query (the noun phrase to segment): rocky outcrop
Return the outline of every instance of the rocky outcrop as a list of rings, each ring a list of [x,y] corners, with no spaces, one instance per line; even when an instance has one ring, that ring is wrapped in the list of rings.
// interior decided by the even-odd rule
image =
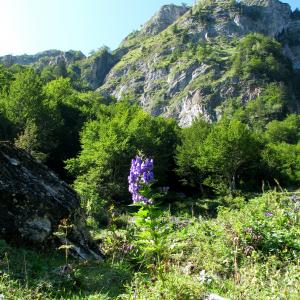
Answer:
[[[70,251],[74,256],[86,259],[91,258],[101,259],[101,255],[100,251],[90,238],[84,221],[85,217],[80,208],[79,200],[76,194],[67,184],[62,181],[51,171],[24,151],[17,148],[6,142],[0,142],[0,237],[13,243],[20,244],[27,244],[39,247],[58,246],[62,244],[72,245]],[[66,219],[72,225],[66,229],[66,234],[60,235],[54,235],[54,233],[60,231],[60,225],[66,224]]]
[[[110,52],[108,49],[105,49],[91,56],[82,63],[81,68],[81,79],[87,83],[91,89],[95,89],[100,86],[103,82],[106,76],[115,64],[119,61],[120,57],[119,53],[115,54]]]
[[[121,43],[119,49],[123,49],[130,50],[134,49],[140,46],[142,42],[151,37],[155,36],[160,33],[166,29],[171,25],[179,18],[187,12],[190,8],[185,5],[180,6],[172,4],[162,6],[160,10],[147,22],[143,25],[141,29],[133,32],[128,35]]]
[[[300,69],[300,19],[298,20],[294,20],[290,22],[283,32],[279,38],[284,45],[285,45],[284,50],[285,55],[290,59],[293,65],[294,69],[299,71]]]
[[[27,54],[15,56],[11,55],[7,55],[0,58],[0,63],[1,63],[7,66],[10,66],[14,64],[26,65],[30,65],[39,64],[43,63],[43,65],[51,64],[55,64],[56,61],[64,61],[65,64],[70,64],[76,61],[84,59],[85,57],[83,53],[79,51],[74,51],[72,50],[65,52],[58,50],[48,50],[32,55],[27,55]]]
[[[171,6],[164,7],[131,38],[131,43],[140,36],[152,35],[150,39],[143,40],[141,45],[137,43],[121,59],[111,70],[99,90],[103,95],[112,95],[118,99],[129,95],[134,97],[144,109],[152,114],[175,118],[181,126],[188,126],[201,113],[209,122],[218,119],[220,112],[219,106],[232,97],[239,97],[243,103],[255,98],[261,90],[259,86],[252,82],[243,82],[238,78],[226,78],[230,63],[231,41],[240,39],[246,35],[255,32],[276,38],[282,42],[284,47],[284,53],[291,61],[295,70],[300,70],[300,20],[295,18],[289,5],[276,0],[243,0],[235,3],[229,0],[208,0],[199,2],[191,9],[183,8],[176,14],[171,12]],[[210,49],[202,59],[197,58],[197,52],[191,53],[193,47],[197,48],[199,44],[206,45]],[[219,62],[208,61],[205,57],[211,55],[210,50],[219,53]],[[208,81],[214,82],[213,88],[206,85]],[[173,14],[176,20],[168,18]]]
[[[163,31],[164,30],[169,26],[174,23],[177,19],[189,10],[190,9],[186,6],[179,6],[172,4],[170,5],[166,5],[162,6],[160,10],[143,26],[140,32],[142,34],[143,34],[151,36],[156,35]]]
[[[252,32],[259,32],[268,36],[277,37],[287,26],[291,19],[292,10],[288,4],[281,2],[277,0],[241,0],[242,15],[242,19],[241,24],[244,28],[244,30]]]

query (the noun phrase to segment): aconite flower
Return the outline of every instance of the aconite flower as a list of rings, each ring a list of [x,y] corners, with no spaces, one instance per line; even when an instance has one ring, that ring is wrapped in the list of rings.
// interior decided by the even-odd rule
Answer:
[[[135,157],[137,158],[131,160],[131,165],[130,172],[128,178],[129,187],[129,191],[132,195],[132,199],[134,203],[143,202],[146,204],[150,204],[151,200],[141,195],[139,192],[143,185],[150,185],[153,180],[154,180],[153,165],[153,159],[148,158],[144,159],[138,156]]]

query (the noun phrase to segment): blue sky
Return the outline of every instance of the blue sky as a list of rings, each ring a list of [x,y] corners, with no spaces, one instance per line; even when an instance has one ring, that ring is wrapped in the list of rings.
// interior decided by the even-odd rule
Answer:
[[[147,21],[162,5],[171,3],[178,4],[184,2],[190,5],[196,0],[0,0],[0,55],[9,54],[21,54],[25,53],[30,54],[49,49],[70,50],[68,49],[80,50],[87,54],[92,50],[95,50],[104,45],[108,45],[111,49],[115,49],[124,37],[134,30],[139,29],[141,25]],[[285,2],[291,3],[293,8],[300,5],[299,0],[290,0]]]

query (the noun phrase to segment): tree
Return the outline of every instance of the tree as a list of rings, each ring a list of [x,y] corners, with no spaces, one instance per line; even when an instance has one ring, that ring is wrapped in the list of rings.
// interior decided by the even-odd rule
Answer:
[[[262,154],[263,160],[269,168],[269,172],[273,179],[276,179],[283,183],[287,185],[299,185],[300,181],[300,141],[296,144],[288,144],[285,142],[280,143],[269,143],[265,148]]]
[[[11,123],[1,111],[1,107],[0,109],[0,140],[9,140],[12,134],[13,128],[11,127],[13,127]]]
[[[268,142],[271,143],[280,143],[282,142],[290,144],[296,144],[300,139],[300,116],[295,114],[292,114],[282,121],[274,120],[271,122],[267,124],[267,129],[265,133],[265,137]]]
[[[85,119],[83,114],[80,109],[81,103],[80,94],[73,89],[70,79],[61,77],[46,84],[43,88],[45,96],[45,104],[49,109],[51,111],[55,112],[57,123],[53,132],[57,141],[56,146],[51,152],[48,158],[48,164],[54,169],[61,174],[64,175],[64,165],[63,161],[75,156],[80,151],[80,138],[79,134],[83,126]]]
[[[245,37],[240,41],[237,49],[237,53],[233,56],[233,62],[232,69],[235,74],[245,78],[254,77],[257,79],[266,79],[270,82],[275,81],[287,81],[291,77],[292,71],[291,63],[283,56],[281,44],[274,39],[257,33],[251,33]]]
[[[9,88],[10,84],[13,79],[13,74],[10,70],[6,68],[2,65],[0,65],[0,92],[7,92]]]
[[[97,119],[89,122],[85,126],[81,136],[82,151],[78,157],[67,161],[67,168],[76,178],[74,186],[82,197],[83,205],[90,211],[97,211],[99,203],[104,204],[107,200],[122,201],[128,201],[130,197],[128,190],[128,185],[127,180],[131,159],[137,154],[140,149],[146,156],[154,158],[155,166],[155,176],[161,185],[167,184],[169,173],[173,168],[173,156],[177,139],[176,133],[177,127],[174,121],[158,117],[153,117],[143,111],[137,106],[121,100],[121,102],[107,106],[103,113],[98,112]]]
[[[214,126],[204,142],[203,149],[200,153],[195,162],[195,164],[201,171],[210,171],[210,175],[205,182],[210,184],[216,189],[227,187],[231,193],[235,192],[237,188],[237,179],[243,169],[252,168],[257,160],[259,148],[256,140],[249,129],[246,125],[237,120],[233,120],[223,119]]]
[[[285,111],[285,106],[287,102],[287,95],[286,90],[284,85],[276,83],[271,83],[266,86],[262,91],[260,95],[254,100],[248,103],[244,110],[245,114],[246,122],[253,128],[264,130],[267,123],[271,121],[279,118],[284,116]]]
[[[234,193],[245,175],[243,171],[255,168],[259,162],[260,152],[260,145],[255,137],[247,125],[236,119],[229,119],[225,117],[215,124],[209,124],[200,119],[196,120],[190,128],[183,129],[181,135],[181,143],[177,148],[176,159],[178,175],[182,177],[186,182],[192,186],[198,186],[203,193],[202,184],[213,188],[216,193]]]
[[[195,165],[196,159],[200,156],[203,149],[204,142],[211,129],[211,125],[205,121],[201,118],[196,119],[190,127],[182,129],[180,135],[180,143],[177,147],[176,152],[176,162],[177,166],[176,170],[178,175],[182,178],[184,183],[189,185],[193,187],[199,188],[202,193],[204,192],[202,184],[204,180],[207,175],[207,171],[199,168]]]
[[[287,90],[284,84],[280,83],[270,83],[262,88],[260,93],[256,99],[251,100],[244,105],[241,104],[240,99],[232,99],[226,102],[224,108],[224,116],[231,118],[237,119],[246,124],[253,130],[257,132],[264,132],[268,123],[274,120],[284,118],[287,112],[287,108],[288,96]]]
[[[270,178],[280,180],[281,183],[288,185],[299,184],[300,180],[300,116],[298,115],[292,114],[282,121],[274,120],[267,125],[267,129],[264,135],[266,141],[266,145],[262,155],[263,161],[266,165]]]
[[[15,80],[11,82],[8,92],[3,96],[2,103],[2,110],[5,117],[13,126],[14,130],[11,134],[11,139],[19,139],[25,134],[23,138],[29,141],[29,135],[34,141],[34,143],[27,142],[26,149],[33,153],[40,153],[38,158],[45,157],[56,147],[56,139],[54,134],[54,131],[59,122],[58,118],[54,110],[46,106],[45,101],[45,95],[43,91],[42,83],[38,75],[31,69],[25,69],[15,74]],[[25,143],[17,143],[21,145]],[[31,145],[33,148],[30,150]]]
[[[14,143],[16,146],[27,151],[29,153],[36,158],[42,161],[46,160],[47,156],[46,154],[39,151],[40,149],[40,139],[39,135],[41,134],[38,129],[37,125],[31,121],[28,121],[26,124],[24,129],[15,140]]]
[[[28,70],[15,74],[15,80],[11,83],[8,95],[5,101],[5,110],[8,118],[19,127],[23,128],[26,123],[26,119],[39,119],[43,110],[44,110],[43,103],[44,97],[42,89],[42,84],[40,80],[37,76],[32,69],[28,69]]]

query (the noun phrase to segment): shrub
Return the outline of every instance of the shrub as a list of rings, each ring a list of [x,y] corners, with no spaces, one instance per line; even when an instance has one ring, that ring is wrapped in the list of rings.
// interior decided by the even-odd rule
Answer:
[[[74,186],[77,191],[81,194],[84,207],[89,211],[98,211],[98,204],[102,205],[106,200],[123,201],[127,202],[130,199],[127,182],[128,172],[131,160],[140,149],[147,156],[152,157],[156,162],[154,170],[155,176],[162,185],[168,184],[170,173],[173,167],[173,154],[177,139],[177,127],[174,121],[158,117],[153,117],[144,112],[136,105],[132,105],[124,100],[119,103],[107,106],[98,116],[97,120],[91,121],[86,124],[81,136],[82,149],[78,157],[67,161],[67,168],[76,178]],[[105,201],[101,203],[101,199]]]
[[[239,183],[238,181],[242,181],[242,170],[255,167],[259,151],[258,143],[247,126],[241,122],[235,119],[231,120],[225,118],[210,129],[208,124],[202,121],[194,123],[190,129],[186,129],[183,133],[181,146],[177,148],[177,170],[180,175],[185,177],[193,185],[203,183],[211,187],[217,192],[225,193],[229,191],[231,193],[236,191]]]
[[[240,41],[237,49],[237,53],[233,56],[233,60],[232,69],[234,74],[240,75],[244,78],[248,78],[254,76],[259,79],[267,79],[271,81],[277,80],[282,81],[289,80],[292,70],[290,62],[283,56],[281,44],[274,39],[265,36],[261,34],[254,33],[248,35]]]

